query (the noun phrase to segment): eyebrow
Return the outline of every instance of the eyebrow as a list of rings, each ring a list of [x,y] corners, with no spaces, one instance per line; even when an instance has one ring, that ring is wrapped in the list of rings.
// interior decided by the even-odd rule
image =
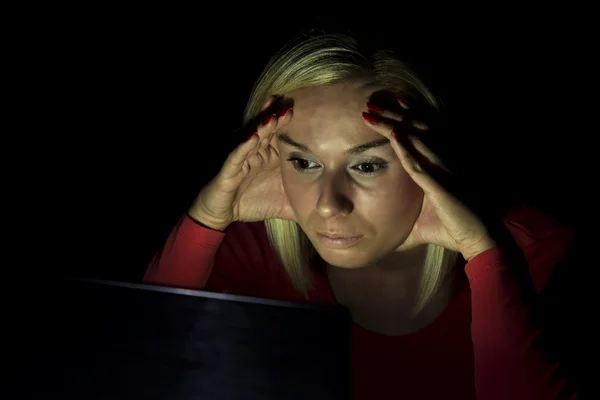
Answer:
[[[343,153],[352,155],[359,154],[373,148],[381,147],[390,143],[389,139],[384,137],[379,139],[356,146],[348,149]],[[286,133],[282,133],[278,135],[278,140],[279,140],[306,153],[314,154],[309,148],[309,147],[303,144],[297,142],[291,138]]]

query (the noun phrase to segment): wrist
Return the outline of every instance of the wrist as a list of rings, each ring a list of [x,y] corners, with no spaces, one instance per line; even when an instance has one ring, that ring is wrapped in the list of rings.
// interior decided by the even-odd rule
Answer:
[[[498,247],[497,243],[490,239],[485,239],[479,243],[472,249],[467,252],[462,253],[464,259],[469,262],[474,258],[483,253],[491,249]]]
[[[192,206],[187,212],[187,216],[191,219],[197,224],[205,228],[217,231],[223,231],[227,228],[228,224],[219,223],[211,220],[207,215],[198,210]]]

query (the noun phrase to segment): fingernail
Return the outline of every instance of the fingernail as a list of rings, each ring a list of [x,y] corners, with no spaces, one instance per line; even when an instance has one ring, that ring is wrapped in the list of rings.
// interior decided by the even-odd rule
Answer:
[[[367,108],[371,111],[378,112],[380,113],[385,111],[386,110],[382,107],[375,105],[371,103],[367,103]]]
[[[280,118],[284,116],[290,111],[293,109],[291,108],[287,108],[289,109],[279,111],[277,114],[277,117]]]
[[[397,100],[400,104],[402,107],[407,109],[409,108],[406,101],[405,100],[402,96],[397,96]]]
[[[398,139],[398,137],[396,133],[396,129],[395,131],[396,128],[393,128],[391,133],[391,137],[392,135],[397,141]]]
[[[254,133],[250,134],[246,139],[245,141],[249,141],[254,135],[258,135],[257,134],[255,131]]]
[[[269,116],[264,119],[263,118],[262,125],[264,126],[268,124],[271,120],[273,116],[274,115],[269,115]]]
[[[362,118],[366,121],[370,123],[375,125],[379,123],[380,122],[379,118],[373,115],[366,112],[363,112],[362,114]]]

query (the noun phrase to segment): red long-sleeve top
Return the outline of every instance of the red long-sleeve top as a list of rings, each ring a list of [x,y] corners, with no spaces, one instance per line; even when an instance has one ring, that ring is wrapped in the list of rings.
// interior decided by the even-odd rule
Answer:
[[[536,323],[536,296],[549,280],[553,268],[564,256],[574,236],[572,232],[538,210],[523,206],[511,210],[504,219],[504,223],[523,252],[529,271],[521,271],[520,263],[513,263],[501,248],[490,249],[472,259],[464,269],[469,282],[458,291],[442,314],[427,327],[417,332],[401,336],[384,336],[366,330],[354,323],[352,330],[352,383],[354,399],[425,399],[534,400],[575,399],[576,394],[568,390],[567,377],[558,374],[559,361],[551,358],[538,340],[542,332]],[[306,301],[305,297],[294,288],[269,243],[263,223],[233,223],[223,232],[206,229],[185,216],[179,222],[170,235],[164,248],[152,260],[143,279],[148,283],[287,300]],[[336,303],[323,269],[311,264],[313,288],[308,297],[309,302],[332,304]]]

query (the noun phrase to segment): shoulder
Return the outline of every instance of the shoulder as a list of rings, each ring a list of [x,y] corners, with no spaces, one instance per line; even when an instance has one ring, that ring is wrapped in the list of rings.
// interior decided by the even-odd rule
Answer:
[[[260,252],[265,250],[271,248],[268,238],[264,222],[235,222],[230,224],[224,232],[226,236],[225,241],[229,243],[232,247],[254,252]]]
[[[257,222],[237,222],[231,223],[225,231],[225,238],[223,243],[225,251],[232,255],[242,259],[242,254],[252,259],[252,262],[260,264],[264,268],[270,271],[280,271],[282,267],[280,263],[275,250],[270,243],[264,221]]]
[[[261,241],[267,239],[266,230],[264,222],[233,222],[226,228],[224,232],[226,235],[238,238],[253,237]]]
[[[538,291],[544,287],[550,278],[556,265],[564,259],[574,240],[575,234],[574,230],[563,225],[556,218],[540,210],[524,203],[510,209],[503,218],[503,222],[522,251],[528,263],[531,275]]]

